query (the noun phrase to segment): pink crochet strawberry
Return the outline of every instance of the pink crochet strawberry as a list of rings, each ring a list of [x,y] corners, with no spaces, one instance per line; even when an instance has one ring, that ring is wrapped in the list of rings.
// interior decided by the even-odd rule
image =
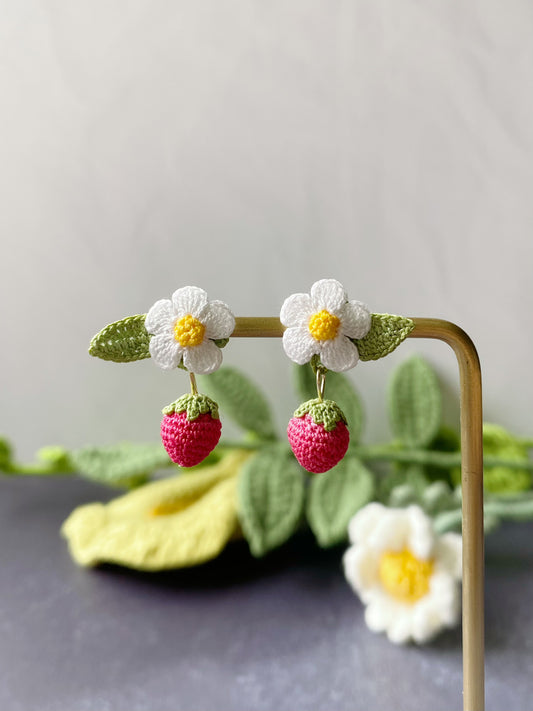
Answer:
[[[349,433],[346,423],[346,418],[336,403],[331,400],[312,399],[304,403],[298,408],[289,422],[287,432],[289,441],[293,452],[299,463],[308,471],[314,473],[320,473],[325,472],[334,467],[344,456],[347,450],[349,442]]]
[[[161,435],[164,446],[172,461],[183,467],[192,467],[202,462],[218,443],[221,433],[221,424],[218,413],[218,405],[205,395],[197,394],[187,394],[163,409],[164,417],[161,424]]]

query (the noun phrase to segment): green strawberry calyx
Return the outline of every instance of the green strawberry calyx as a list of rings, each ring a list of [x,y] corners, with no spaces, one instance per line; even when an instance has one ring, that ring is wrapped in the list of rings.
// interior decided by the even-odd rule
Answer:
[[[332,431],[337,425],[340,420],[347,424],[346,416],[335,402],[331,400],[321,400],[318,398],[307,401],[300,405],[294,413],[294,417],[301,418],[307,414],[311,416],[313,420],[316,424],[322,424],[327,432]]]
[[[210,414],[213,419],[219,419],[219,415],[218,404],[207,396],[203,394],[193,394],[189,393],[182,396],[172,403],[166,406],[162,411],[164,415],[169,415],[186,411],[187,415],[187,420],[192,421],[196,419],[203,414]]]

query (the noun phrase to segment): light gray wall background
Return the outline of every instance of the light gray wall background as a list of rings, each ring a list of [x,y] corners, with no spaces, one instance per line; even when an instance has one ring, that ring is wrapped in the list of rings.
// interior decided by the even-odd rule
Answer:
[[[485,371],[485,416],[523,434],[533,434],[532,401],[532,151],[533,7],[528,0],[470,2],[425,0],[201,0],[192,3],[173,0],[0,0],[0,213],[1,267],[0,430],[14,439],[23,457],[49,442],[75,446],[126,439],[157,440],[161,407],[189,387],[183,372],[163,373],[149,361],[120,366],[90,358],[86,351],[91,336],[110,321],[143,311],[181,285],[196,284],[229,303],[237,315],[276,315],[285,296],[308,289],[315,279],[334,276],[374,311],[447,318],[461,324],[476,341]],[[367,403],[369,441],[388,436],[384,402],[388,373],[409,353],[418,351],[430,358],[448,386],[447,416],[456,417],[457,366],[445,345],[412,340],[387,360],[358,366],[352,374]],[[233,341],[225,351],[225,363],[239,365],[264,385],[274,402],[281,430],[297,402],[289,387],[290,367],[278,341]]]

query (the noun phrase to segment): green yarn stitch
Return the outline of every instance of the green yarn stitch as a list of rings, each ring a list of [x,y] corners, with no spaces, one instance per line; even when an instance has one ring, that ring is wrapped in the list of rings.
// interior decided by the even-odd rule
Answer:
[[[483,423],[483,451],[485,456],[496,456],[503,460],[510,460],[519,463],[530,464],[529,447],[502,427],[492,423]],[[531,488],[532,480],[531,470],[515,468],[511,469],[503,465],[492,468],[488,467],[484,469],[484,486],[486,491],[495,494],[506,494],[517,493]]]
[[[217,403],[206,395],[200,394],[193,394],[189,393],[182,396],[177,400],[165,407],[161,412],[165,415],[170,415],[174,413],[180,413],[186,410],[187,416],[187,420],[192,421],[196,419],[203,414],[210,414],[215,419],[219,419],[219,412]]]
[[[391,506],[391,497],[395,489],[401,486],[408,485],[417,495],[421,495],[426,487],[429,485],[429,481],[424,472],[424,466],[417,464],[404,464],[396,463],[390,472],[382,477],[379,488],[379,499]]]
[[[357,347],[361,361],[375,360],[384,357],[392,352],[404,341],[414,328],[415,324],[413,320],[405,317],[386,314],[372,314],[371,325],[369,333],[362,339],[351,339]]]
[[[266,446],[245,463],[239,475],[237,490],[237,510],[243,533],[249,544],[251,553],[258,558],[270,550],[283,544],[298,528],[304,508],[305,490],[303,471],[284,445],[275,444]]]
[[[486,491],[495,494],[511,494],[530,489],[532,483],[531,464],[528,443],[524,443],[501,426],[491,423],[483,423],[484,480],[484,487]],[[461,483],[461,471],[458,467],[452,470],[452,481],[456,484]],[[496,465],[490,464],[493,460],[500,462]]]
[[[315,398],[304,403],[298,407],[293,416],[297,418],[303,417],[308,413],[316,424],[323,424],[326,431],[332,431],[336,427],[338,422],[342,421],[347,424],[346,418],[342,411],[334,401],[330,400],[322,400]]]
[[[88,354],[105,360],[119,362],[130,362],[150,357],[149,347],[150,337],[145,327],[146,314],[139,314],[119,320],[108,325],[95,335],[91,341]]]
[[[391,426],[394,434],[405,446],[426,448],[435,437],[441,424],[442,412],[442,399],[441,392],[435,372],[422,358],[415,356],[410,358],[399,366],[394,372],[390,382],[389,393],[389,411]]]
[[[72,452],[70,456],[75,469],[81,476],[107,485],[120,487],[131,488],[141,485],[147,481],[154,469],[168,466],[169,462],[168,455],[161,444],[150,444],[122,442],[112,445],[101,447],[86,447]]]
[[[493,532],[503,521],[525,522],[533,519],[533,496],[531,492],[523,492],[519,498],[510,498],[506,496],[487,496],[484,503],[484,521],[485,533]],[[433,521],[434,530],[440,534],[450,531],[461,531],[462,512],[460,507],[436,515]]]
[[[219,403],[224,415],[228,416],[237,424],[245,430],[264,440],[273,440],[276,436],[273,416],[267,399],[260,388],[247,376],[234,368],[222,367],[207,376],[199,376],[202,389],[206,391]]]
[[[5,472],[10,469],[13,456],[13,450],[11,445],[9,441],[3,437],[0,437],[0,471]]]
[[[307,519],[319,545],[324,548],[338,544],[347,538],[348,523],[354,514],[374,497],[374,476],[363,464],[358,458],[348,456],[333,468],[320,476],[313,477],[310,483],[306,511]]]

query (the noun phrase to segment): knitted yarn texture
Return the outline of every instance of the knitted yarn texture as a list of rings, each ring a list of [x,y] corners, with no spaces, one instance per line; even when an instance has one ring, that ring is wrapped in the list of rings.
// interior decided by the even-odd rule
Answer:
[[[188,371],[200,374],[208,374],[218,369],[222,362],[222,354],[216,340],[229,338],[235,327],[235,318],[227,305],[220,301],[209,301],[206,292],[199,287],[189,286],[178,289],[174,292],[171,299],[161,299],[150,308],[144,324],[147,332],[152,335],[149,345],[150,354],[155,363],[163,369],[173,369],[182,364]]]
[[[345,418],[339,407],[331,400],[322,401],[316,399],[306,402],[298,408],[289,422],[287,432],[292,451],[300,464],[308,471],[314,473],[323,473],[334,467],[345,456],[349,443],[349,432],[345,423]]]
[[[336,279],[324,279],[313,283],[309,294],[294,294],[287,298],[281,308],[280,319],[283,325],[287,327],[283,337],[283,347],[288,357],[298,364],[302,365],[310,361],[313,355],[319,355],[322,363],[326,368],[338,372],[349,370],[355,366],[359,360],[358,348],[352,340],[363,338],[369,332],[371,325],[371,313],[365,305],[358,301],[348,301],[347,294],[343,286]]]
[[[183,396],[163,410],[164,415],[161,425],[161,436],[164,447],[172,461],[184,467],[194,466],[202,462],[215,447],[220,439],[222,426],[218,414],[218,407],[216,403],[205,395],[195,394],[189,394]]]
[[[200,469],[159,480],[136,489],[105,504],[95,503],[79,506],[62,526],[62,534],[68,541],[71,554],[79,565],[92,566],[104,562],[119,564],[140,570],[162,570],[198,565],[217,556],[226,545],[239,531],[236,504],[237,477],[244,463],[250,456],[249,452],[235,451],[226,455],[220,462]]]
[[[204,414],[191,421],[187,419],[186,411],[164,416],[161,425],[161,436],[163,444],[172,461],[183,467],[192,467],[202,462],[218,443],[221,433],[221,423],[219,419],[214,419],[211,414]]]

